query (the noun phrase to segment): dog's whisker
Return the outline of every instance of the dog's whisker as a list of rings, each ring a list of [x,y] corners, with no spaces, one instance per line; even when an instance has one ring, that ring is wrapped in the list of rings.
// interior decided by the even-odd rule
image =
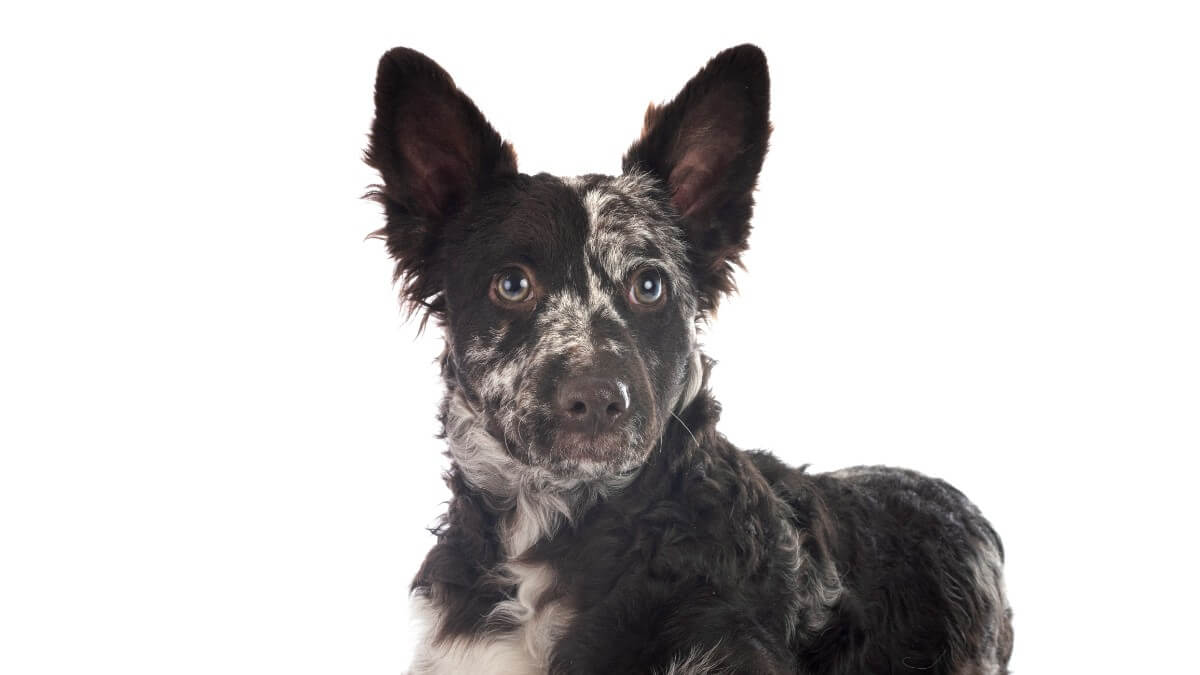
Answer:
[[[693,442],[697,446],[699,446],[699,442],[694,434],[684,421],[675,413],[673,411],[669,411],[671,416],[674,417],[691,437]]]

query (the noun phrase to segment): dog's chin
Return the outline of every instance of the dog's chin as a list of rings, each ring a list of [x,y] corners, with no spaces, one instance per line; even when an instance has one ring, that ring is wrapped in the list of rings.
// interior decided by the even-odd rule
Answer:
[[[644,460],[647,452],[637,441],[637,435],[628,429],[597,435],[576,432],[560,431],[556,433],[546,455],[555,471],[561,475],[570,475],[578,477],[602,478],[624,474],[636,469]]]
[[[537,434],[528,434],[533,437],[529,442],[520,442],[505,434],[498,423],[487,424],[487,432],[497,440],[511,458],[523,464],[546,471],[559,478],[589,480],[621,477],[636,472],[649,454],[649,449],[640,440],[641,435],[633,426],[600,434],[594,434],[560,430],[550,431],[539,438]]]

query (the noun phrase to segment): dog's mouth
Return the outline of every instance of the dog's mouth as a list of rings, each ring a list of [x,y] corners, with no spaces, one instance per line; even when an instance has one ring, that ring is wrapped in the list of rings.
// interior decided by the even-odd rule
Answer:
[[[504,425],[490,415],[485,429],[513,458],[528,465],[544,468],[560,475],[606,475],[626,472],[640,464],[646,453],[640,429],[641,419],[637,416],[617,428],[599,433],[561,428],[552,424],[531,424],[514,434],[505,433]]]
[[[568,461],[603,465],[612,463],[617,469],[633,456],[640,456],[642,452],[640,436],[631,424],[619,429],[598,434],[566,430],[559,430],[555,435],[555,441],[551,449],[553,455]]]

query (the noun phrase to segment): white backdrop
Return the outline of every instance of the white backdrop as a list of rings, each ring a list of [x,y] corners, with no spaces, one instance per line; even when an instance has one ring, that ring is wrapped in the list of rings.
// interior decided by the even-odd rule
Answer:
[[[820,470],[867,462],[910,466],[952,481],[979,503],[1005,540],[1016,631],[1015,672],[1180,672],[1196,628],[1193,457],[1200,448],[1200,133],[1200,55],[1196,9],[1183,2],[841,3],[788,9],[744,3],[489,7],[208,4],[186,7],[93,4],[8,8],[0,22],[0,228],[0,673],[398,673],[411,655],[406,593],[445,497],[436,427],[438,336],[401,321],[382,245],[363,236],[383,223],[376,205],[356,199],[375,178],[359,160],[370,121],[375,60],[390,46],[409,45],[440,61],[516,148],[525,172],[615,172],[649,102],[667,99],[719,49],[750,40],[765,48],[772,69],[774,138],[762,179],[748,272],[705,336],[728,437]]]

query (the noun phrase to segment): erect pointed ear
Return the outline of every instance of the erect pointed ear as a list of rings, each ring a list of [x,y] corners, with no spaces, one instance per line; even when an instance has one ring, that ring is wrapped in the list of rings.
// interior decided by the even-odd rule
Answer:
[[[443,225],[460,212],[482,191],[517,172],[516,158],[511,146],[493,129],[470,99],[457,88],[449,75],[431,59],[409,48],[394,48],[380,59],[375,88],[375,116],[364,161],[379,172],[384,182],[368,195],[385,205],[387,226],[375,234],[386,239],[391,256],[397,261],[396,278],[404,280],[403,291],[412,308],[423,307],[437,315],[443,311],[440,249]]]
[[[645,171],[660,179],[682,219],[704,310],[714,309],[721,294],[733,290],[732,267],[746,248],[753,205],[753,192],[766,152],[771,129],[769,121],[769,78],[765,56],[757,46],[747,44],[728,49],[715,56],[670,103],[648,108],[642,138],[633,144],[623,159],[624,172]]]

